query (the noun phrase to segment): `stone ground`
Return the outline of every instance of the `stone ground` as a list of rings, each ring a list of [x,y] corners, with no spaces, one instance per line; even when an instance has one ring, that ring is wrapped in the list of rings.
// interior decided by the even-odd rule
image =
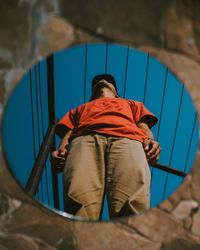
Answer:
[[[200,112],[200,97],[199,93],[200,83],[200,2],[196,0],[145,1],[95,0],[88,1],[52,0],[1,0],[0,6],[0,112],[2,112],[10,93],[25,71],[29,67],[40,59],[55,51],[71,45],[84,42],[107,41],[131,45],[149,52],[159,60],[167,65],[184,83],[190,92],[196,108]],[[73,221],[65,218],[41,206],[29,197],[15,180],[8,167],[3,156],[3,150],[1,147],[0,163],[0,250],[9,249],[39,249],[46,250],[61,249],[83,250],[118,249],[167,250],[200,249],[200,184],[199,180],[200,170],[200,150],[198,152],[192,173],[186,179],[182,186],[167,200],[159,206],[139,216],[124,218],[120,220],[102,223]]]

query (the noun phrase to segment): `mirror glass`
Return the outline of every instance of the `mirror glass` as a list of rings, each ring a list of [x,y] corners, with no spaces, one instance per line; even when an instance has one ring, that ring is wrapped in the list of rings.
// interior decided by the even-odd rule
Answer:
[[[37,201],[67,217],[74,218],[73,214],[77,214],[77,219],[108,220],[112,218],[143,212],[145,200],[144,192],[137,184],[143,182],[143,189],[150,187],[150,208],[155,207],[172,194],[182,183],[185,177],[191,170],[198,147],[198,136],[199,126],[197,113],[187,90],[183,84],[168,68],[149,54],[130,47],[113,44],[97,43],[95,44],[82,44],[57,52],[33,66],[21,80],[8,100],[3,116],[2,131],[2,140],[5,157],[12,171],[20,183]],[[122,157],[120,151],[114,152],[117,158],[114,163],[109,165],[107,157],[111,155],[115,139],[124,138],[135,142],[144,148],[141,141],[143,137],[122,129],[118,131],[114,129],[118,121],[122,122],[127,120],[126,108],[122,111],[127,103],[131,108],[136,127],[144,113],[146,118],[143,123],[149,126],[153,125],[151,129],[155,141],[158,141],[162,150],[157,164],[151,165],[149,169],[141,175],[141,169],[135,169],[133,175],[127,166],[131,163],[142,165],[143,159],[138,152],[133,160],[130,152],[126,161]],[[50,151],[58,149],[61,142],[54,124],[64,117],[70,121],[84,128],[84,121],[79,119],[82,111],[86,115],[95,112],[88,123],[93,125],[89,132],[76,132],[76,136],[70,140],[71,145],[67,146],[67,157],[70,155],[72,161],[76,161],[77,168],[73,169],[69,163],[69,169],[63,179],[63,171],[57,172],[57,168],[50,163]],[[114,76],[117,87],[118,97],[102,97],[100,104],[91,99],[92,93],[92,81],[96,75],[107,74]],[[103,157],[96,160],[98,168],[93,177],[92,158],[88,152],[77,151],[73,154],[69,154],[76,143],[87,149],[86,142],[80,141],[81,136],[86,138],[95,126],[94,132],[99,136],[91,145],[93,150],[98,140],[102,140]],[[63,180],[71,179],[77,170],[84,167],[77,176],[70,194],[66,197],[63,190]],[[107,108],[112,108],[101,117],[101,126],[94,125],[102,109],[105,113]],[[66,118],[65,113],[76,108],[82,105],[77,116],[74,111]],[[114,107],[121,113],[119,120],[109,118],[119,116],[113,108]],[[59,133],[66,135],[67,130],[61,125]],[[115,99],[114,106],[108,104],[104,100]],[[148,111],[158,117],[158,121],[154,126],[155,118],[152,118]],[[133,100],[125,103],[118,102],[122,99]],[[121,175],[125,175],[123,183],[118,179]],[[120,141],[117,147],[121,148],[124,142]],[[95,178],[101,174],[101,183]],[[139,193],[139,200],[134,200],[137,195],[137,189]],[[93,103],[88,109],[83,105]],[[76,189],[81,186],[81,192],[76,193]],[[106,79],[110,83],[114,87],[112,79]],[[140,132],[145,133],[144,128],[140,128]],[[65,182],[65,190],[69,188]],[[93,186],[91,192],[90,181]],[[112,210],[116,204],[116,211]],[[87,213],[92,213],[97,215],[89,215]],[[103,147],[107,142],[107,148]],[[90,212],[86,208],[90,207]],[[88,186],[85,190],[84,185]],[[130,192],[135,189],[134,193]]]

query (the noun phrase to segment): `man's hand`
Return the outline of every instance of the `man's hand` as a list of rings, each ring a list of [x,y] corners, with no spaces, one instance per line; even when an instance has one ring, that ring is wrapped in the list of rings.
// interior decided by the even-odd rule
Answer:
[[[59,148],[59,149],[52,152],[51,155],[51,162],[56,169],[58,173],[62,172],[64,167],[67,154],[67,147],[63,147],[65,148]]]
[[[147,159],[149,164],[152,165],[156,164],[159,158],[161,150],[160,146],[158,142],[150,138],[148,139],[146,139],[143,143],[144,150],[146,154]]]

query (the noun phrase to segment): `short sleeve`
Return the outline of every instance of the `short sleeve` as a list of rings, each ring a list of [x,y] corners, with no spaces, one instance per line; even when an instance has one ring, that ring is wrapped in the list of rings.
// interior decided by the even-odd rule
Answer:
[[[62,138],[63,138],[67,131],[69,130],[73,130],[75,126],[76,118],[76,109],[74,109],[69,111],[60,119],[61,120],[57,123],[55,131],[58,136]]]
[[[135,100],[134,105],[134,117],[136,124],[140,122],[143,122],[147,124],[150,128],[154,126],[158,121],[158,118],[150,111],[146,108],[142,102],[136,102]]]

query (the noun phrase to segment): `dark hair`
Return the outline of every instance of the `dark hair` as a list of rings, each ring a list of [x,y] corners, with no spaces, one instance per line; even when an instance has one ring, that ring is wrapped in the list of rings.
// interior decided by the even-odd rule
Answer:
[[[114,88],[115,87],[117,93],[117,87],[116,82],[113,76],[109,74],[99,74],[101,75],[97,75],[93,78],[92,83],[92,91],[93,89],[95,84],[97,84],[100,80],[104,79],[110,83],[113,84]]]

